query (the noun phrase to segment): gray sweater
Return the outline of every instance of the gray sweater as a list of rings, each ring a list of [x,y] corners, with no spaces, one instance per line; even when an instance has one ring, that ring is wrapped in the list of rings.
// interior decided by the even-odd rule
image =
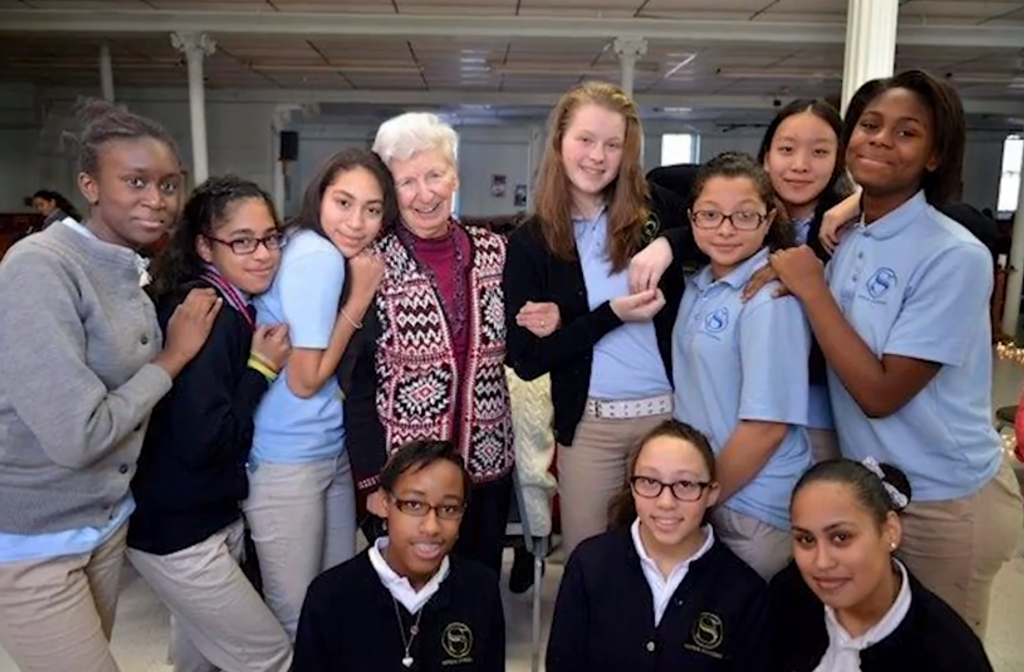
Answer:
[[[161,348],[162,338],[152,302],[140,288],[134,251],[84,236],[65,225],[55,225],[12,246],[0,265],[0,532],[32,535],[105,524],[129,489],[151,410],[173,385],[166,371],[150,363]]]

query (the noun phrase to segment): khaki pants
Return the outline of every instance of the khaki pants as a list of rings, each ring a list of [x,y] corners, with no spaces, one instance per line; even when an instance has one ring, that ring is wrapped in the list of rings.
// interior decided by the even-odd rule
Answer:
[[[119,589],[119,581],[125,553],[127,525],[123,525],[114,535],[92,553],[47,559],[0,564],[0,644],[22,672],[120,672],[110,650]]]
[[[611,499],[626,487],[626,472],[629,455],[643,437],[660,423],[671,418],[670,413],[634,419],[601,419],[584,416],[579,423],[572,446],[558,446],[557,457],[562,539],[566,557],[585,539],[606,531],[608,527],[608,507]]]
[[[790,533],[763,522],[753,517],[722,506],[713,510],[711,520],[717,538],[767,581],[787,565],[792,557],[792,542]]]
[[[296,464],[260,463],[249,476],[250,494],[243,506],[257,551],[266,602],[293,642],[297,631],[299,617],[308,586],[320,573],[355,556],[356,532],[355,489],[348,454],[343,453],[337,457],[312,463]]]
[[[239,564],[243,551],[243,524],[240,520],[198,544],[171,554],[157,556],[129,548],[127,557],[172,613],[172,631],[171,656],[175,672],[212,672],[218,669],[224,672],[288,672],[292,658],[292,647],[287,635],[242,571]]]
[[[949,604],[983,640],[986,631],[992,583],[997,573],[1018,548],[1024,535],[1024,510],[1018,484],[1010,464],[1006,460],[995,478],[971,496],[949,501],[913,503],[903,512],[903,538],[898,555],[921,583]]]

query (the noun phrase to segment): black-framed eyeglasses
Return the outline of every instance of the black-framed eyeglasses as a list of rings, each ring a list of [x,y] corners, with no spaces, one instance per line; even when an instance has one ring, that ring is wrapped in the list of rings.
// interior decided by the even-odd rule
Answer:
[[[284,233],[280,232],[276,232],[262,238],[255,238],[249,237],[228,241],[212,236],[204,234],[204,237],[211,241],[216,242],[231,248],[232,252],[239,255],[250,255],[256,252],[261,243],[268,251],[277,251],[286,245],[286,237]]]
[[[692,223],[695,227],[703,229],[717,229],[724,221],[729,220],[736,229],[748,231],[756,230],[768,217],[768,213],[762,213],[755,211],[738,211],[728,214],[712,209],[690,211],[689,216]]]
[[[661,496],[664,489],[668,487],[675,499],[685,502],[692,502],[701,498],[705,489],[711,486],[711,482],[684,480],[668,483],[644,476],[633,476],[630,480],[633,491],[639,496],[648,499],[655,499]]]
[[[430,512],[434,511],[439,519],[446,520],[460,520],[466,512],[466,505],[462,503],[446,503],[434,505],[418,500],[408,500],[398,498],[392,494],[391,498],[396,508],[403,514],[420,518],[428,516]]]

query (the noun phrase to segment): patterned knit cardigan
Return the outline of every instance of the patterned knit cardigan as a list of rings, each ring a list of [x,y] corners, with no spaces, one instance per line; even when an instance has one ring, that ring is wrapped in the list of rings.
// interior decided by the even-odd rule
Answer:
[[[472,252],[467,288],[468,300],[467,323],[469,341],[464,381],[460,381],[449,327],[438,293],[411,253],[392,232],[377,244],[386,268],[375,303],[378,326],[375,351],[376,408],[388,454],[406,442],[419,439],[448,439],[459,436],[459,450],[475,483],[497,479],[510,472],[513,462],[513,438],[509,394],[504,367],[506,334],[502,280],[506,251],[504,238],[478,228],[466,226]]]

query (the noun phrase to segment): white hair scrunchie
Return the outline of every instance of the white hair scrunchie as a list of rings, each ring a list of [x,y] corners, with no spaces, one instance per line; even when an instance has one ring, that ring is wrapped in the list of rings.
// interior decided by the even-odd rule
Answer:
[[[909,503],[907,496],[900,491],[886,479],[884,472],[879,464],[874,458],[869,456],[862,461],[862,464],[873,473],[879,477],[890,499],[897,510],[901,510],[907,507]]]

